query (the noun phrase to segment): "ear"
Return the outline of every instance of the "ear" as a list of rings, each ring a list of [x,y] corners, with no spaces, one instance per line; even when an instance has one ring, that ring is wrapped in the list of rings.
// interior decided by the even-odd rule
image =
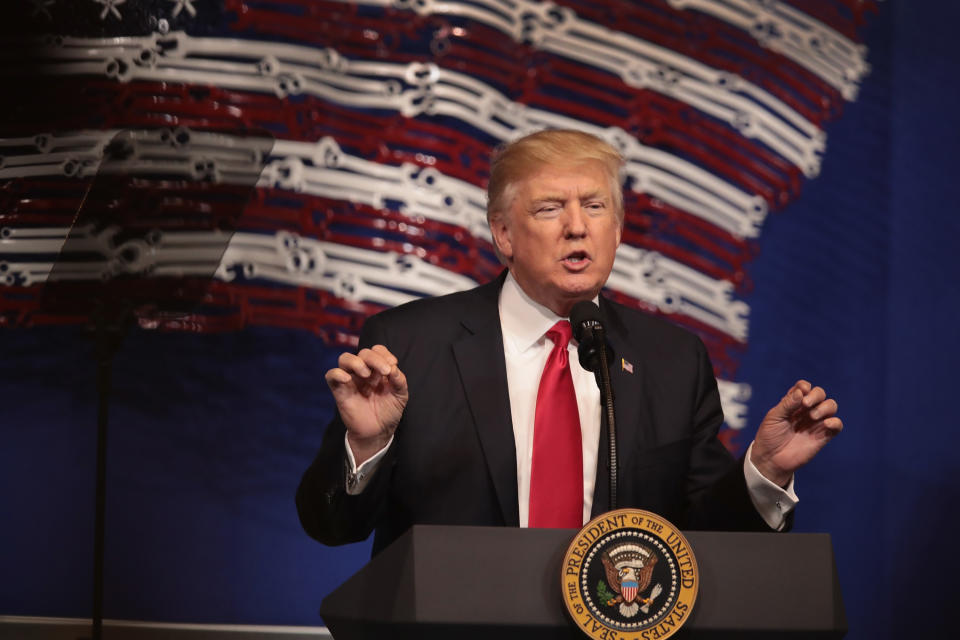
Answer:
[[[510,229],[506,222],[506,215],[502,214],[491,221],[490,227],[492,236],[495,244],[500,253],[508,263],[512,260],[513,254]]]

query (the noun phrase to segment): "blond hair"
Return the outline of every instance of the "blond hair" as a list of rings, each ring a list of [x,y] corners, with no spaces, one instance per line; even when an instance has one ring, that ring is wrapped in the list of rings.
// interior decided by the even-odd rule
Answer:
[[[493,154],[487,191],[488,200],[487,215],[488,224],[499,218],[510,206],[515,193],[517,183],[546,165],[571,165],[590,160],[599,160],[608,175],[618,221],[623,222],[624,213],[622,184],[620,174],[625,161],[620,153],[605,141],[593,135],[575,130],[556,129],[539,131],[498,147]]]

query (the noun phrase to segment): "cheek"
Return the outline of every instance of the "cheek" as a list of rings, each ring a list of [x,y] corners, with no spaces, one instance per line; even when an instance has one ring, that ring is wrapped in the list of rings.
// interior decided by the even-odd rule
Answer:
[[[608,232],[598,244],[598,250],[605,256],[611,259],[616,252],[619,245],[619,234],[609,233]]]

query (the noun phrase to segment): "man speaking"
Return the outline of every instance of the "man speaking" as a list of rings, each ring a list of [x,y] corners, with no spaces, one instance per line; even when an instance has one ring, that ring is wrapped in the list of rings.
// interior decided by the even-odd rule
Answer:
[[[714,372],[701,340],[669,323],[604,299],[600,293],[612,269],[623,226],[622,158],[614,148],[596,137],[577,131],[551,130],[528,135],[502,148],[493,159],[488,189],[488,220],[495,246],[507,269],[497,280],[465,292],[412,302],[371,317],[363,327],[358,354],[344,353],[325,377],[338,407],[318,455],[304,475],[297,493],[297,509],[306,532],[327,545],[361,541],[375,530],[373,553],[379,552],[413,524],[431,524],[576,528],[609,508],[609,454],[601,443],[601,400],[593,374],[580,367],[568,317],[579,301],[597,301],[612,357],[609,371],[615,404],[618,507],[647,509],[686,529],[783,530],[797,501],[792,489],[794,471],[809,461],[842,427],[835,402],[820,388],[799,380],[767,414],[744,458],[735,462],[716,436],[723,418]]]

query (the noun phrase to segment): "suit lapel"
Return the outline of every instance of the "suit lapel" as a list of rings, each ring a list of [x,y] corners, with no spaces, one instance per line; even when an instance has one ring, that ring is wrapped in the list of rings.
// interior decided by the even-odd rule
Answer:
[[[453,344],[453,351],[464,392],[469,406],[506,525],[519,527],[519,519],[515,444],[510,409],[502,336],[498,308],[498,299],[505,272],[499,279],[478,289],[474,306],[465,309],[460,321],[466,331],[465,336]]]
[[[649,419],[642,401],[643,396],[644,372],[641,359],[636,354],[626,327],[615,308],[601,296],[600,305],[608,342],[613,352],[609,365],[611,384],[613,392],[617,442],[618,463],[621,472],[618,476],[618,497],[622,499],[627,493],[628,488],[622,485],[622,470],[630,465],[630,460],[637,448],[639,435],[643,432]],[[609,440],[605,426],[601,431],[598,452],[598,461],[592,513],[594,517],[610,509],[609,481],[610,467]]]
[[[505,271],[497,280],[479,288],[471,306],[465,306],[460,322],[465,329],[465,336],[453,344],[453,353],[464,390],[506,526],[519,526],[516,462],[516,454],[498,306],[499,293],[505,276]],[[627,468],[651,419],[642,400],[645,375],[642,361],[633,346],[626,327],[615,308],[601,296],[600,307],[607,333],[607,340],[613,352],[609,365],[614,398],[618,457],[620,469]],[[609,500],[609,441],[605,429],[601,429],[592,513],[594,517],[610,509]],[[627,497],[630,488],[621,485],[617,490],[620,497]]]

